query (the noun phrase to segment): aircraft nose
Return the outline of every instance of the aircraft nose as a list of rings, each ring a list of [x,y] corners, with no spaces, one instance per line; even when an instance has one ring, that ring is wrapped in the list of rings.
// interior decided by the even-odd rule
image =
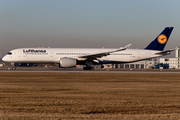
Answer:
[[[6,57],[5,55],[2,59],[2,61],[6,61]]]

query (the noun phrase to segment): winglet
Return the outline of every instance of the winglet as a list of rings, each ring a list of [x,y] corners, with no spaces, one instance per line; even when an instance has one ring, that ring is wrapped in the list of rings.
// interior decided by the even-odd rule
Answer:
[[[132,44],[129,44],[124,47],[125,49],[129,48]]]
[[[115,51],[120,51],[125,50],[131,46],[133,44],[129,44],[124,47],[117,50]]]

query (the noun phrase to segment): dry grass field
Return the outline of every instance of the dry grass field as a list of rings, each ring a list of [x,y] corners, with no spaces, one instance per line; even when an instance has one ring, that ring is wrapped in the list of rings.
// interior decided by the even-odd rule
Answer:
[[[90,73],[0,73],[0,119],[46,119],[58,120],[79,119],[104,119],[108,120],[110,119],[115,120],[128,119],[156,119],[160,120],[169,119],[180,119],[180,74],[159,74],[161,73],[154,74],[146,73],[118,74],[116,73],[112,74],[96,73],[98,74]]]

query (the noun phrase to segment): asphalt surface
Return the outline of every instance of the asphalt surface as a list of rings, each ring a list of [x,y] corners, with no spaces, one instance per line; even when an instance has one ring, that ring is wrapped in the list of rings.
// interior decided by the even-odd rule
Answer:
[[[55,67],[53,68],[37,67],[17,67],[16,70],[14,70],[10,67],[1,67],[0,70],[0,72],[39,72],[50,73],[48,72],[53,73],[174,73],[179,74],[180,72],[180,70],[174,69],[170,69],[167,70],[163,69],[165,70],[154,69],[156,70],[152,69],[100,69],[100,68],[93,70],[84,70],[81,68],[67,68],[67,69]]]

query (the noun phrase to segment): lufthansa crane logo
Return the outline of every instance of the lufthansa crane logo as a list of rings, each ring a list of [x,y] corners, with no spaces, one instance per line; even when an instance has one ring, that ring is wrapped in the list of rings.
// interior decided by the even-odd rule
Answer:
[[[166,35],[162,34],[158,36],[158,42],[161,44],[165,44],[167,40],[167,39]]]

